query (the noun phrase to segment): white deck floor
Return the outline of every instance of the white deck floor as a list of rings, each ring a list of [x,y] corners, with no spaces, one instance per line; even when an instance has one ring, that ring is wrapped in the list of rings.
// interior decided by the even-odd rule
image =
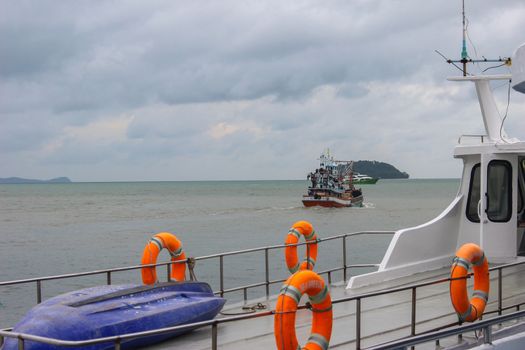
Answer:
[[[411,291],[405,291],[362,300],[361,347],[363,348],[410,335],[411,309]],[[218,348],[231,350],[242,349],[276,349],[273,331],[273,315],[253,319],[221,324],[218,328]],[[449,282],[418,288],[417,293],[416,324],[416,334],[455,322],[457,318],[451,304],[449,296]],[[350,301],[333,305],[334,315],[332,338],[330,342],[330,349],[354,349],[356,330],[356,301]],[[504,273],[503,284],[503,306],[525,302],[525,266],[508,268]],[[187,335],[147,348],[150,349],[211,349],[211,327],[194,331]],[[364,288],[354,291],[345,290],[345,283],[330,286],[330,292],[333,300],[349,296],[360,295],[364,293],[392,287],[394,283],[385,283],[379,286]],[[310,331],[311,313],[307,310],[299,310],[296,320],[296,330],[300,344],[304,344]],[[433,280],[442,277],[448,277],[448,268],[432,273],[418,275],[396,281],[396,285],[410,285],[416,282]],[[497,286],[497,272],[492,272],[490,298],[486,311],[497,310],[498,291]],[[242,312],[240,304],[226,308],[222,311],[231,313]],[[457,343],[457,338],[442,340],[441,345],[449,346]],[[275,297],[266,302],[270,309],[274,309]],[[435,349],[434,344],[427,344],[417,349]],[[474,339],[474,334],[465,334],[464,339]]]

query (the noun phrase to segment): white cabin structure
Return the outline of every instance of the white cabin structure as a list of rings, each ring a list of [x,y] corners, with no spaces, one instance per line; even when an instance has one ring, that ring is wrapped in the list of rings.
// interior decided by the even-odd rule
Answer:
[[[525,45],[522,45],[513,56],[512,65],[512,75],[477,76],[455,77],[448,80],[474,83],[476,89],[486,133],[485,135],[467,135],[461,136],[454,150],[454,157],[463,160],[462,177],[458,193],[450,205],[436,218],[419,226],[398,230],[394,236],[377,271],[352,277],[349,282],[347,288],[356,288],[423,272],[439,269],[450,265],[457,249],[465,243],[469,242],[481,245],[490,263],[506,263],[525,258],[525,142],[508,137],[503,127],[504,119],[499,112],[489,82],[496,80],[512,80],[511,85],[517,91],[525,93]]]

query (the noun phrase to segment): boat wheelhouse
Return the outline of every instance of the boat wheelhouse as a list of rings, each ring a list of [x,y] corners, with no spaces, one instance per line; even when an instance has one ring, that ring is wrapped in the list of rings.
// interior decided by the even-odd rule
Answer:
[[[463,170],[460,188],[452,203],[437,217],[429,222],[416,227],[397,230],[377,272],[354,277],[349,281],[348,288],[361,286],[448,266],[457,248],[465,243],[470,242],[480,245],[491,263],[511,263],[522,259],[525,254],[525,210],[524,206],[525,192],[525,142],[509,137],[502,126],[504,121],[499,112],[490,85],[491,81],[507,81],[511,84],[511,75],[495,75],[491,76],[470,76],[449,78],[450,81],[474,83],[486,132],[486,135],[464,135],[460,137],[454,151],[454,157],[463,160]],[[513,70],[520,70],[525,63],[525,46],[522,46],[515,55]],[[523,92],[521,81],[514,79],[513,84],[517,91]]]
[[[308,193],[303,196],[302,203],[307,207],[317,206],[328,207],[361,207],[363,202],[363,197],[361,189],[356,189],[353,184],[352,177],[353,172],[352,169],[353,162],[336,160],[330,154],[328,149],[319,157],[320,163],[320,167],[306,177],[311,183],[308,189]]]

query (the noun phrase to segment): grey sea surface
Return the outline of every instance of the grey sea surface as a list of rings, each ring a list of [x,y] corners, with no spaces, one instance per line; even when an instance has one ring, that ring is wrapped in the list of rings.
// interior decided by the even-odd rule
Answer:
[[[307,181],[232,181],[35,184],[0,185],[0,282],[140,264],[143,248],[154,233],[165,231],[174,233],[182,242],[187,255],[193,257],[257,247],[282,244],[290,226],[297,220],[309,220],[321,238],[352,232],[376,230],[391,231],[421,224],[437,216],[453,200],[459,185],[459,179],[412,179],[408,180],[380,180],[376,185],[362,185],[365,201],[364,208],[304,208],[300,200],[307,186]],[[13,326],[36,302],[36,283],[0,286],[0,327]],[[225,289],[265,280],[264,263],[264,252],[224,257]],[[347,263],[379,263],[392,236],[362,236],[348,239]],[[42,282],[42,297],[46,299],[60,293],[106,283],[106,274]],[[342,262],[341,240],[335,240],[320,244],[316,267],[318,271],[340,266]],[[219,290],[219,259],[199,260],[195,270],[198,279],[209,283],[215,290]],[[270,281],[288,277],[283,250],[277,249],[269,252]],[[140,270],[112,274],[112,283],[141,283]],[[264,287],[249,290],[249,298],[263,295]],[[168,261],[169,255],[162,251],[158,261]],[[227,297],[237,301],[243,297],[241,292]],[[349,274],[363,273],[367,270],[352,269]],[[158,275],[165,280],[167,272],[161,269]],[[274,293],[280,288],[278,283],[270,289]],[[335,280],[343,278],[340,274],[333,276]]]

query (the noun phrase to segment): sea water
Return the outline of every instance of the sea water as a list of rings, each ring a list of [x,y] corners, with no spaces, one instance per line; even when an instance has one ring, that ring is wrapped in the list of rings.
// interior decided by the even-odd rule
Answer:
[[[307,181],[147,182],[0,185],[0,282],[38,277],[104,269],[114,267],[138,265],[145,245],[155,233],[166,231],[174,233],[183,243],[187,256],[198,257],[223,252],[282,244],[290,226],[297,220],[309,220],[320,238],[361,231],[389,231],[421,224],[435,217],[451,202],[457,191],[459,183],[457,179],[431,179],[425,180],[380,180],[376,185],[362,185],[365,205],[361,208],[304,208],[300,200],[307,186]],[[264,263],[264,252],[224,257],[224,289],[265,280]],[[36,301],[36,283],[0,286],[0,327],[12,326]],[[392,235],[351,237],[347,242],[347,263],[379,263]],[[106,283],[106,274],[64,280],[42,281],[42,295],[44,299],[63,292]],[[342,266],[341,240],[327,242],[319,247],[316,271]],[[198,261],[195,270],[198,279],[209,282],[215,290],[220,289],[218,258]],[[288,275],[282,249],[269,251],[270,280],[284,279]],[[141,283],[139,270],[112,274],[112,283]],[[264,287],[251,290],[249,297],[258,297],[265,291]],[[163,251],[158,260],[167,261],[170,256]],[[159,277],[165,280],[167,272],[159,268]],[[352,268],[349,274],[365,273]],[[273,293],[279,287],[278,283],[271,288]]]

